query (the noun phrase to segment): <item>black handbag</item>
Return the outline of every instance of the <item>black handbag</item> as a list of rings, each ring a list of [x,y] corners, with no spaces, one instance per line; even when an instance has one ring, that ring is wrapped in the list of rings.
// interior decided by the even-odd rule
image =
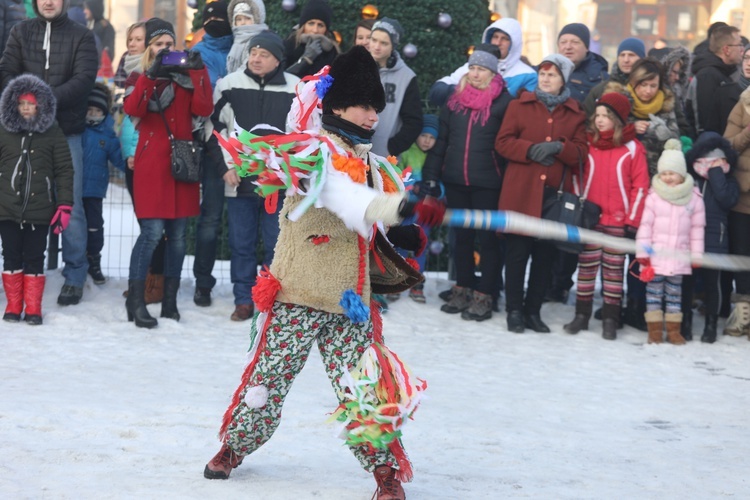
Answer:
[[[568,167],[564,165],[563,174],[558,190],[545,185],[542,212],[542,218],[548,220],[565,224],[572,225],[586,229],[593,229],[599,221],[601,214],[601,208],[596,204],[585,199],[582,184],[580,187],[581,197],[573,193],[568,193],[563,190]],[[581,253],[585,244],[563,241],[556,241],[555,245],[559,250],[575,254]],[[583,167],[581,159],[579,158],[581,177],[583,174]]]
[[[173,177],[176,181],[188,183],[196,183],[202,181],[202,165],[203,147],[200,141],[192,140],[176,140],[172,133],[165,116],[158,96],[156,96],[156,100],[159,111],[165,125],[169,138],[171,146],[171,172]]]

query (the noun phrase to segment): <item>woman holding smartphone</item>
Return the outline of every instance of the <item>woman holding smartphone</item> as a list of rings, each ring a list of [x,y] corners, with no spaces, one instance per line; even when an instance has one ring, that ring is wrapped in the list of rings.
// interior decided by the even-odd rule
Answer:
[[[192,140],[193,116],[209,117],[213,109],[212,95],[209,75],[198,52],[173,53],[176,38],[172,24],[158,18],[152,18],[145,23],[147,48],[142,58],[142,74],[137,76],[132,90],[125,98],[123,110],[137,122],[139,137],[134,160],[134,183],[135,209],[141,231],[132,251],[129,274],[129,290],[126,306],[129,321],[135,321],[137,327],[151,328],[157,326],[157,320],[149,315],[144,302],[145,281],[152,254],[165,231],[167,240],[164,272],[165,278],[161,317],[180,320],[176,299],[185,252],[185,234],[187,218],[199,215],[199,183],[187,183],[176,181],[171,175],[171,146],[166,124],[176,140]]]

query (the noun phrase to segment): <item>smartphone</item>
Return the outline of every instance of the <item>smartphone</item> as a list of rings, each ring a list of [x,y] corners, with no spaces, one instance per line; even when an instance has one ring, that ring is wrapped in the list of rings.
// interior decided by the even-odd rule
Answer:
[[[162,65],[178,66],[182,66],[186,64],[188,57],[188,53],[184,51],[172,51],[167,53],[162,56]]]

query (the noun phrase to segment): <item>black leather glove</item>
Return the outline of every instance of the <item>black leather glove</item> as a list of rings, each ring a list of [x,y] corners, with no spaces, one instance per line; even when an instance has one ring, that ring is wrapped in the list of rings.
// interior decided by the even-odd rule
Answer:
[[[170,50],[165,48],[158,52],[152,64],[145,72],[146,76],[151,79],[155,79],[160,76],[163,76],[164,70],[163,72],[162,57]]]
[[[553,141],[551,142],[545,142],[532,145],[527,152],[527,158],[534,162],[539,163],[545,166],[551,166],[554,162],[554,155],[559,154],[563,148],[563,144],[559,141]]]
[[[427,244],[427,238],[424,232],[420,226],[416,224],[410,224],[408,225],[403,225],[391,226],[386,235],[388,239],[394,246],[405,250],[414,252],[416,256],[421,255]]]
[[[625,225],[625,237],[629,239],[634,240],[636,239],[637,232],[637,228],[629,225]]]
[[[441,189],[438,181],[433,180],[427,181],[422,180],[415,183],[413,187],[412,192],[416,197],[422,198],[426,196],[430,196],[438,199],[441,195]]]
[[[310,65],[321,53],[322,55],[323,49],[320,40],[314,39],[307,43],[302,57],[304,60],[305,58]]]
[[[203,64],[201,53],[197,51],[189,51],[187,61],[183,68],[187,70],[199,70],[204,68],[204,62]]]

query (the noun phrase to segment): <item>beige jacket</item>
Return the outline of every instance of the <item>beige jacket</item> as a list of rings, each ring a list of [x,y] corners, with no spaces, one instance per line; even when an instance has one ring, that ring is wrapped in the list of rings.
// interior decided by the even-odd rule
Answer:
[[[739,213],[750,214],[750,128],[750,87],[741,94],[738,102],[730,114],[724,135],[730,142],[732,146],[739,154],[738,164],[734,170],[734,175],[740,187],[740,197],[738,203],[731,210]]]

